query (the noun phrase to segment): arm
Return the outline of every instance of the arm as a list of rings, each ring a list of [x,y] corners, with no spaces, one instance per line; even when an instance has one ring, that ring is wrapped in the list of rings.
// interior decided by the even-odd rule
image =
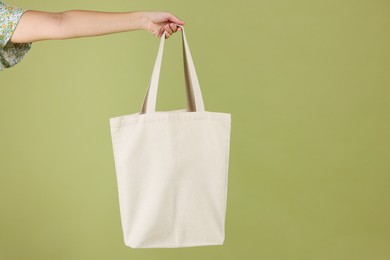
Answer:
[[[177,24],[184,25],[183,21],[169,13],[165,12],[104,12],[81,10],[74,10],[62,12],[47,12],[28,10],[22,16],[11,38],[11,42],[16,43],[34,42],[45,40],[66,39],[95,36],[121,32],[137,30],[147,30],[157,37],[160,37],[165,30],[167,31],[166,38],[170,37],[172,33],[177,31]]]

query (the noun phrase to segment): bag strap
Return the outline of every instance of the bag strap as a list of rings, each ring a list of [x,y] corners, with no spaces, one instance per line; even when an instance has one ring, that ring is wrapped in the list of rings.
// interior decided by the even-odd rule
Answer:
[[[193,61],[188,44],[185,34],[184,27],[180,25],[176,25],[181,28],[182,34],[183,54],[183,58],[185,78],[188,111],[195,112],[201,112],[205,111],[202,94],[200,88],[198,79]],[[166,31],[165,30],[160,39],[160,44],[151,79],[149,83],[148,89],[145,95],[140,114],[156,112],[156,102],[158,87],[158,83],[160,74],[162,59]]]

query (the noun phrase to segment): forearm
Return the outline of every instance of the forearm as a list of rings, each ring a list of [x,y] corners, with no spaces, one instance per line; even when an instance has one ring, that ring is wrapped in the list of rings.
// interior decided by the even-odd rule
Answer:
[[[58,37],[62,39],[102,35],[120,32],[145,29],[145,22],[143,18],[142,12],[103,12],[80,10],[63,11],[59,27],[59,33]]]
[[[18,25],[11,39],[13,43],[32,42],[44,40],[65,39],[102,35],[120,32],[145,29],[146,23],[144,17],[143,12],[104,12],[81,10],[72,10],[59,13],[35,11],[29,11],[25,12],[20,20]]]

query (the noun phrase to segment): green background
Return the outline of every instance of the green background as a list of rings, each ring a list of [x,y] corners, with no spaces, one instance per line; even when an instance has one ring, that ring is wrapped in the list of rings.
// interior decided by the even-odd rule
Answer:
[[[0,260],[7,260],[194,259],[339,260],[371,260],[390,259],[390,118],[390,2],[386,0],[356,1],[348,0],[312,1],[306,0],[198,1],[100,1],[96,0],[74,1],[15,0],[8,3],[30,9],[53,11],[80,9],[107,11],[169,11],[186,21],[186,32],[203,92],[206,110],[232,113],[232,120],[225,245],[174,249],[132,249],[124,246],[121,229],[116,181],[108,117],[138,112],[149,81],[160,41],[148,32],[139,31],[89,38],[34,43],[31,50],[20,64],[0,73]],[[166,41],[157,109],[171,110],[186,108],[182,62],[181,36],[179,32]]]

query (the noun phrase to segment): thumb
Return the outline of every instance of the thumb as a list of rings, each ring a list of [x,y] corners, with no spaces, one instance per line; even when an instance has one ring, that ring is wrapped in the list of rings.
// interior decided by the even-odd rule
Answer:
[[[169,14],[168,17],[168,21],[181,25],[184,25],[185,23],[185,22],[181,20],[177,17],[171,14]]]

